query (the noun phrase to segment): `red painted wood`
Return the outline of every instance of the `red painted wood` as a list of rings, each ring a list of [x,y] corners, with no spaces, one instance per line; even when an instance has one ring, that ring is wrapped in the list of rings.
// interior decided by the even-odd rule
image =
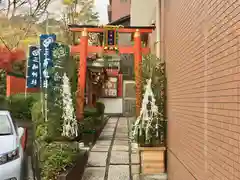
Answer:
[[[33,93],[40,92],[40,88],[27,88],[26,90],[26,79],[22,78],[14,77],[16,76],[11,76],[7,75],[6,80],[7,87],[6,92],[6,96],[9,97],[9,96],[21,93],[25,93],[25,91],[28,93]]]
[[[141,67],[142,61],[141,44],[141,38],[140,34],[136,33],[134,39],[134,45],[135,51],[134,56],[135,60],[134,63],[135,69],[135,73],[136,91],[136,116],[138,117],[140,114],[142,98],[142,84],[141,86],[142,78],[142,65]]]
[[[27,128],[24,128],[24,133],[22,137],[21,138],[21,145],[24,151],[26,150],[27,140],[27,136],[28,136],[27,132]]]
[[[100,46],[88,46],[88,53],[103,53],[103,52],[107,54],[116,54],[116,51],[112,50],[104,50],[104,47]],[[133,54],[134,52],[134,47],[131,46],[127,47],[121,47],[120,45],[119,49],[119,53],[122,54]],[[74,54],[78,54],[79,52],[79,45],[75,46],[72,46],[71,49],[71,53]],[[142,54],[148,54],[150,52],[150,48],[142,48]]]
[[[136,32],[136,28],[120,28],[119,27],[118,32],[123,33],[132,33]],[[86,28],[89,33],[90,32],[96,32],[96,33],[100,32],[104,32],[106,30],[103,28],[99,27],[99,28],[97,27],[95,28]],[[71,31],[74,32],[82,32],[85,28],[76,28],[72,27],[68,29]],[[139,32],[142,33],[152,33],[153,31],[153,29],[139,29]]]
[[[123,91],[123,76],[124,75],[120,74],[118,76],[118,97],[122,97]]]
[[[107,69],[106,72],[107,70],[107,75],[110,76],[118,76],[119,72],[118,69]]]
[[[83,118],[84,109],[85,95],[86,77],[87,62],[88,50],[88,37],[86,36],[81,36],[81,44],[82,45],[78,46],[78,52],[80,52],[79,70],[78,73],[78,84],[77,99],[77,103],[76,116],[78,120],[82,120]]]

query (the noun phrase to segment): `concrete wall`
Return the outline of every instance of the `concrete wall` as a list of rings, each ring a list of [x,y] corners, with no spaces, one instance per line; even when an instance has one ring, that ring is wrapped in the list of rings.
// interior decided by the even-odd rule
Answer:
[[[156,16],[156,10],[155,8],[156,4],[156,0],[131,0],[131,7],[130,11],[131,17],[131,26],[147,26],[149,25],[155,20]]]
[[[203,1],[175,0],[166,0],[165,9],[165,53],[168,83],[167,84],[168,89],[167,93],[168,101],[167,107],[168,111],[168,158],[169,180],[191,180],[195,179],[200,180],[221,179],[232,180],[240,178],[240,115],[239,111],[240,87],[240,33],[239,29],[240,25],[240,5],[239,0],[223,0],[219,1],[207,0]]]
[[[153,33],[149,35],[150,40],[149,41],[149,46],[151,49],[151,51],[152,53],[157,55],[157,57],[160,57],[160,48],[158,44],[160,43],[160,8],[159,8],[161,0],[132,0],[131,3],[131,11],[130,9],[131,15],[131,26],[149,26],[153,24],[154,23],[156,27],[155,31],[153,31]]]
[[[122,114],[123,112],[123,99],[121,98],[100,98],[99,100],[104,103],[105,107],[105,113],[108,114]]]

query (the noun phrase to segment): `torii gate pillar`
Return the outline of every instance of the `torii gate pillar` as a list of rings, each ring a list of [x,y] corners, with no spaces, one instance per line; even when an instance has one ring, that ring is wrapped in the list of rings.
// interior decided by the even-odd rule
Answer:
[[[140,114],[142,99],[142,53],[141,40],[141,36],[139,30],[137,29],[134,35],[134,66],[135,74],[136,92],[136,116],[138,117]]]
[[[74,46],[71,47],[71,53],[80,53],[80,61],[78,69],[78,89],[76,97],[77,104],[76,115],[78,120],[81,120],[83,117],[84,109],[85,95],[86,79],[87,57],[88,53],[110,53],[108,54],[117,53],[112,49],[116,48],[116,44],[112,45],[107,45],[105,50],[105,46],[88,46],[88,32],[93,33],[106,33],[106,28],[97,26],[75,25],[69,25],[70,31],[75,32],[82,32],[81,38],[80,45]],[[122,46],[118,46],[117,48],[120,54],[134,54],[134,67],[135,71],[136,93],[136,116],[140,116],[140,112],[142,100],[142,55],[147,54],[151,51],[149,47],[142,47],[141,40],[141,33],[152,33],[154,26],[146,27],[129,27],[117,28],[118,33],[134,33],[134,46],[128,46],[126,47]]]
[[[84,109],[85,95],[86,77],[87,62],[88,50],[88,33],[86,28],[83,29],[82,34],[80,40],[80,45],[77,47],[81,48],[79,49],[80,55],[79,65],[78,72],[78,87],[76,103],[77,105],[76,112],[76,116],[79,120],[83,119],[84,115]]]

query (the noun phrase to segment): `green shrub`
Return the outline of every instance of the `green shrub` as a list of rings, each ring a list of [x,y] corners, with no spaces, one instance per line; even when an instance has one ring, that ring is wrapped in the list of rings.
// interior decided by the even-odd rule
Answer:
[[[41,123],[43,124],[40,124],[36,127],[35,138],[39,140],[45,140],[46,139],[48,135],[47,130],[47,125],[45,123]]]
[[[40,153],[40,160],[41,176],[43,180],[56,180],[58,175],[65,170],[73,165],[75,162],[79,153],[79,151],[78,147],[76,143],[58,142],[52,142],[54,143],[47,144],[44,149]]]
[[[1,96],[0,94],[0,109],[3,110],[7,110],[8,108],[8,103],[5,97],[6,96]]]
[[[82,130],[83,132],[88,131],[94,130],[95,128],[95,118],[93,117],[88,117],[84,118],[83,122],[81,122],[82,124]]]
[[[42,105],[41,101],[39,101],[35,103],[32,108],[32,121],[34,122],[35,130],[36,135],[35,133],[36,138],[41,138],[41,140],[45,140],[50,141],[55,138],[61,136],[62,128],[62,117],[61,119],[62,112],[61,114],[62,110],[59,108],[54,108],[54,111],[48,111],[48,117],[46,122],[45,123],[44,115],[42,112]],[[41,128],[45,128],[47,132],[47,135],[43,137],[39,137],[42,135],[38,133],[43,131],[41,129]],[[51,104],[47,104],[50,106],[51,106]]]
[[[84,109],[84,115],[85,119],[87,117],[98,117],[99,115],[97,109],[93,107],[94,108],[87,107],[85,108]]]
[[[105,110],[105,105],[103,103],[98,101],[96,104],[96,108],[99,115],[103,115]]]
[[[37,95],[28,95],[26,98],[24,94],[16,94],[18,95],[13,95],[8,98],[8,107],[11,113],[12,117],[17,119],[24,120],[31,120],[31,110],[33,105],[37,100]]]
[[[44,116],[42,110],[43,112],[42,108],[42,104],[41,101],[37,101],[37,103],[36,101],[32,107],[31,112],[31,116],[33,123],[34,121],[35,126],[37,126],[42,123],[44,122]]]

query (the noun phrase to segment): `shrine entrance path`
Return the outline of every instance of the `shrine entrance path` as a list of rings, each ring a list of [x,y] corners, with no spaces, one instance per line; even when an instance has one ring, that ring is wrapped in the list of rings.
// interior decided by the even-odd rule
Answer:
[[[111,117],[108,121],[96,143],[90,151],[87,166],[86,166],[82,180],[155,180],[155,178],[149,177],[140,177],[140,161],[138,150],[134,149],[130,140],[131,125],[133,122],[134,118],[118,117]],[[165,178],[157,177],[158,180],[166,180]]]
[[[139,154],[131,148],[131,143],[129,139],[130,125],[129,119],[124,117],[111,117],[108,121],[98,140],[90,152],[87,166],[82,179],[85,180],[135,180],[140,179],[136,177],[139,172]]]

